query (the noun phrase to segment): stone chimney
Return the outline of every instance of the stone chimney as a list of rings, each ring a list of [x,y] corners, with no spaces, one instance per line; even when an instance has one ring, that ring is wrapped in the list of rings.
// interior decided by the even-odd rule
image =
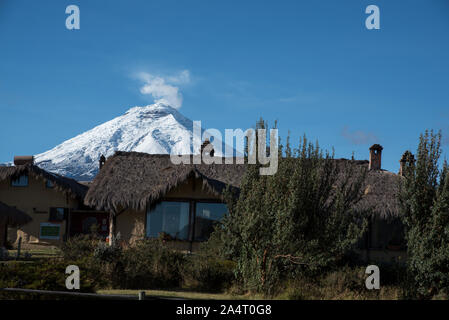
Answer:
[[[14,156],[14,164],[15,166],[20,165],[24,165],[29,164],[33,165],[34,163],[34,157],[32,156]]]
[[[101,155],[99,161],[99,169],[101,170],[104,165],[106,161],[106,159],[104,155]]]
[[[374,144],[369,148],[370,152],[369,163],[369,170],[381,170],[381,156],[383,148],[382,146],[378,144]]]
[[[203,143],[202,142],[200,153],[201,151],[201,155],[206,154],[206,155],[209,154],[212,158],[214,155],[214,153],[213,144],[209,141],[210,140],[206,138]]]
[[[400,176],[404,176],[404,171],[407,166],[414,166],[415,161],[414,156],[409,150],[405,151],[400,160],[400,167],[399,174]]]

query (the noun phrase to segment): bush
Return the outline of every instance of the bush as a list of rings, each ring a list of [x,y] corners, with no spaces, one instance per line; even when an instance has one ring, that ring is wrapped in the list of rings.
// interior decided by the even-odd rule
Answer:
[[[37,263],[27,263],[13,262],[6,264],[0,264],[0,287],[5,288],[20,288],[59,291],[67,291],[65,284],[67,274],[65,274],[66,267],[71,264],[76,265],[80,268],[80,288],[81,292],[95,292],[96,289],[101,287],[103,284],[98,276],[99,272],[98,268],[84,260],[72,261],[66,261],[59,259],[50,259]],[[57,299],[57,296],[48,296],[27,294],[7,293],[0,293],[0,298],[9,299]]]
[[[86,257],[92,256],[95,248],[100,240],[98,238],[88,235],[78,235],[64,242],[61,248],[62,255],[64,259],[73,260],[82,259]]]
[[[396,267],[381,267],[381,286],[380,290],[368,290],[365,285],[366,277],[365,271],[366,267],[355,267],[343,266],[335,270],[322,275],[321,277],[313,278],[301,276],[286,283],[285,288],[277,298],[283,299],[296,300],[325,299],[335,299],[339,300],[352,299],[389,299],[387,300],[404,298],[402,291],[401,282],[401,277],[395,277]]]
[[[182,267],[186,261],[184,254],[166,247],[160,240],[155,239],[141,241],[123,252],[122,261],[123,272],[121,275],[120,284],[122,288],[133,289],[142,289],[169,288],[180,287],[182,283]]]
[[[184,268],[184,281],[192,287],[198,290],[212,292],[217,292],[229,289],[232,285],[235,277],[234,273],[236,265],[235,262],[228,260],[224,260],[217,258],[200,255],[191,255],[189,258],[187,263]]]
[[[107,244],[109,243],[99,241],[93,251],[93,257],[101,262],[107,262],[111,263],[118,262],[122,257],[122,249],[119,243],[120,237],[116,237],[118,238],[113,239],[112,245]]]

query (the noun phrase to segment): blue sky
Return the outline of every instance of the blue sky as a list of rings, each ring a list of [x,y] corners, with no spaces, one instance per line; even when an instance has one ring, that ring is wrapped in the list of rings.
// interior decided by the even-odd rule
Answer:
[[[449,0],[296,1],[198,1],[98,1],[46,1],[0,0],[0,162],[11,161],[14,155],[41,153],[74,136],[123,113],[132,106],[150,104],[153,100],[151,94],[141,94],[144,83],[142,73],[163,79],[182,94],[181,113],[193,120],[201,120],[205,128],[249,128],[261,116],[271,123],[278,119],[281,137],[285,137],[289,129],[294,141],[305,133],[312,140],[318,139],[324,148],[334,147],[338,157],[367,159],[369,146],[374,143],[383,144],[383,168],[397,172],[401,154],[407,149],[416,150],[418,135],[426,129],[442,129],[444,135],[449,135]],[[65,7],[71,4],[79,5],[81,13],[81,30],[67,30],[65,26]],[[365,7],[375,3],[380,9],[380,30],[366,30],[365,25]],[[180,80],[183,71],[188,79]],[[449,145],[446,137],[444,149]]]

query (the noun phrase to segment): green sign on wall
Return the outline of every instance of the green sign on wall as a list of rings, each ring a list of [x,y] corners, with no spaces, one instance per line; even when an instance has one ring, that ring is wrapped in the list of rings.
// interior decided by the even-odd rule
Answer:
[[[60,230],[61,226],[59,224],[45,223],[41,223],[40,228],[40,238],[43,239],[49,239],[58,240],[60,236]]]

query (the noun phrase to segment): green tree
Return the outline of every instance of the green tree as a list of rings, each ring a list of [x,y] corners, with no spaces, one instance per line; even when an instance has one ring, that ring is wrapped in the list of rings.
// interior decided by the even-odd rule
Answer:
[[[357,241],[364,230],[365,223],[360,213],[356,213],[352,208],[361,196],[361,188],[365,175],[365,171],[356,169],[351,161],[336,161],[330,153],[323,153],[318,144],[308,143],[305,137],[300,141],[298,149],[292,150],[288,137],[286,146],[279,147],[279,164],[277,174],[270,176],[259,175],[259,165],[250,165],[242,181],[239,198],[227,193],[229,213],[224,219],[222,228],[217,229],[223,243],[222,254],[237,261],[236,275],[247,289],[272,294],[282,280],[288,279],[300,273],[314,273],[323,271],[340,262]],[[259,126],[264,123],[259,121]]]
[[[404,172],[405,178],[401,184],[400,201],[403,221],[406,226],[406,237],[408,249],[408,274],[410,281],[409,293],[421,298],[429,298],[438,293],[448,293],[449,285],[449,183],[448,166],[446,162],[440,168],[441,144],[441,132],[437,133],[426,131],[420,138],[417,154],[417,161],[407,161]]]

